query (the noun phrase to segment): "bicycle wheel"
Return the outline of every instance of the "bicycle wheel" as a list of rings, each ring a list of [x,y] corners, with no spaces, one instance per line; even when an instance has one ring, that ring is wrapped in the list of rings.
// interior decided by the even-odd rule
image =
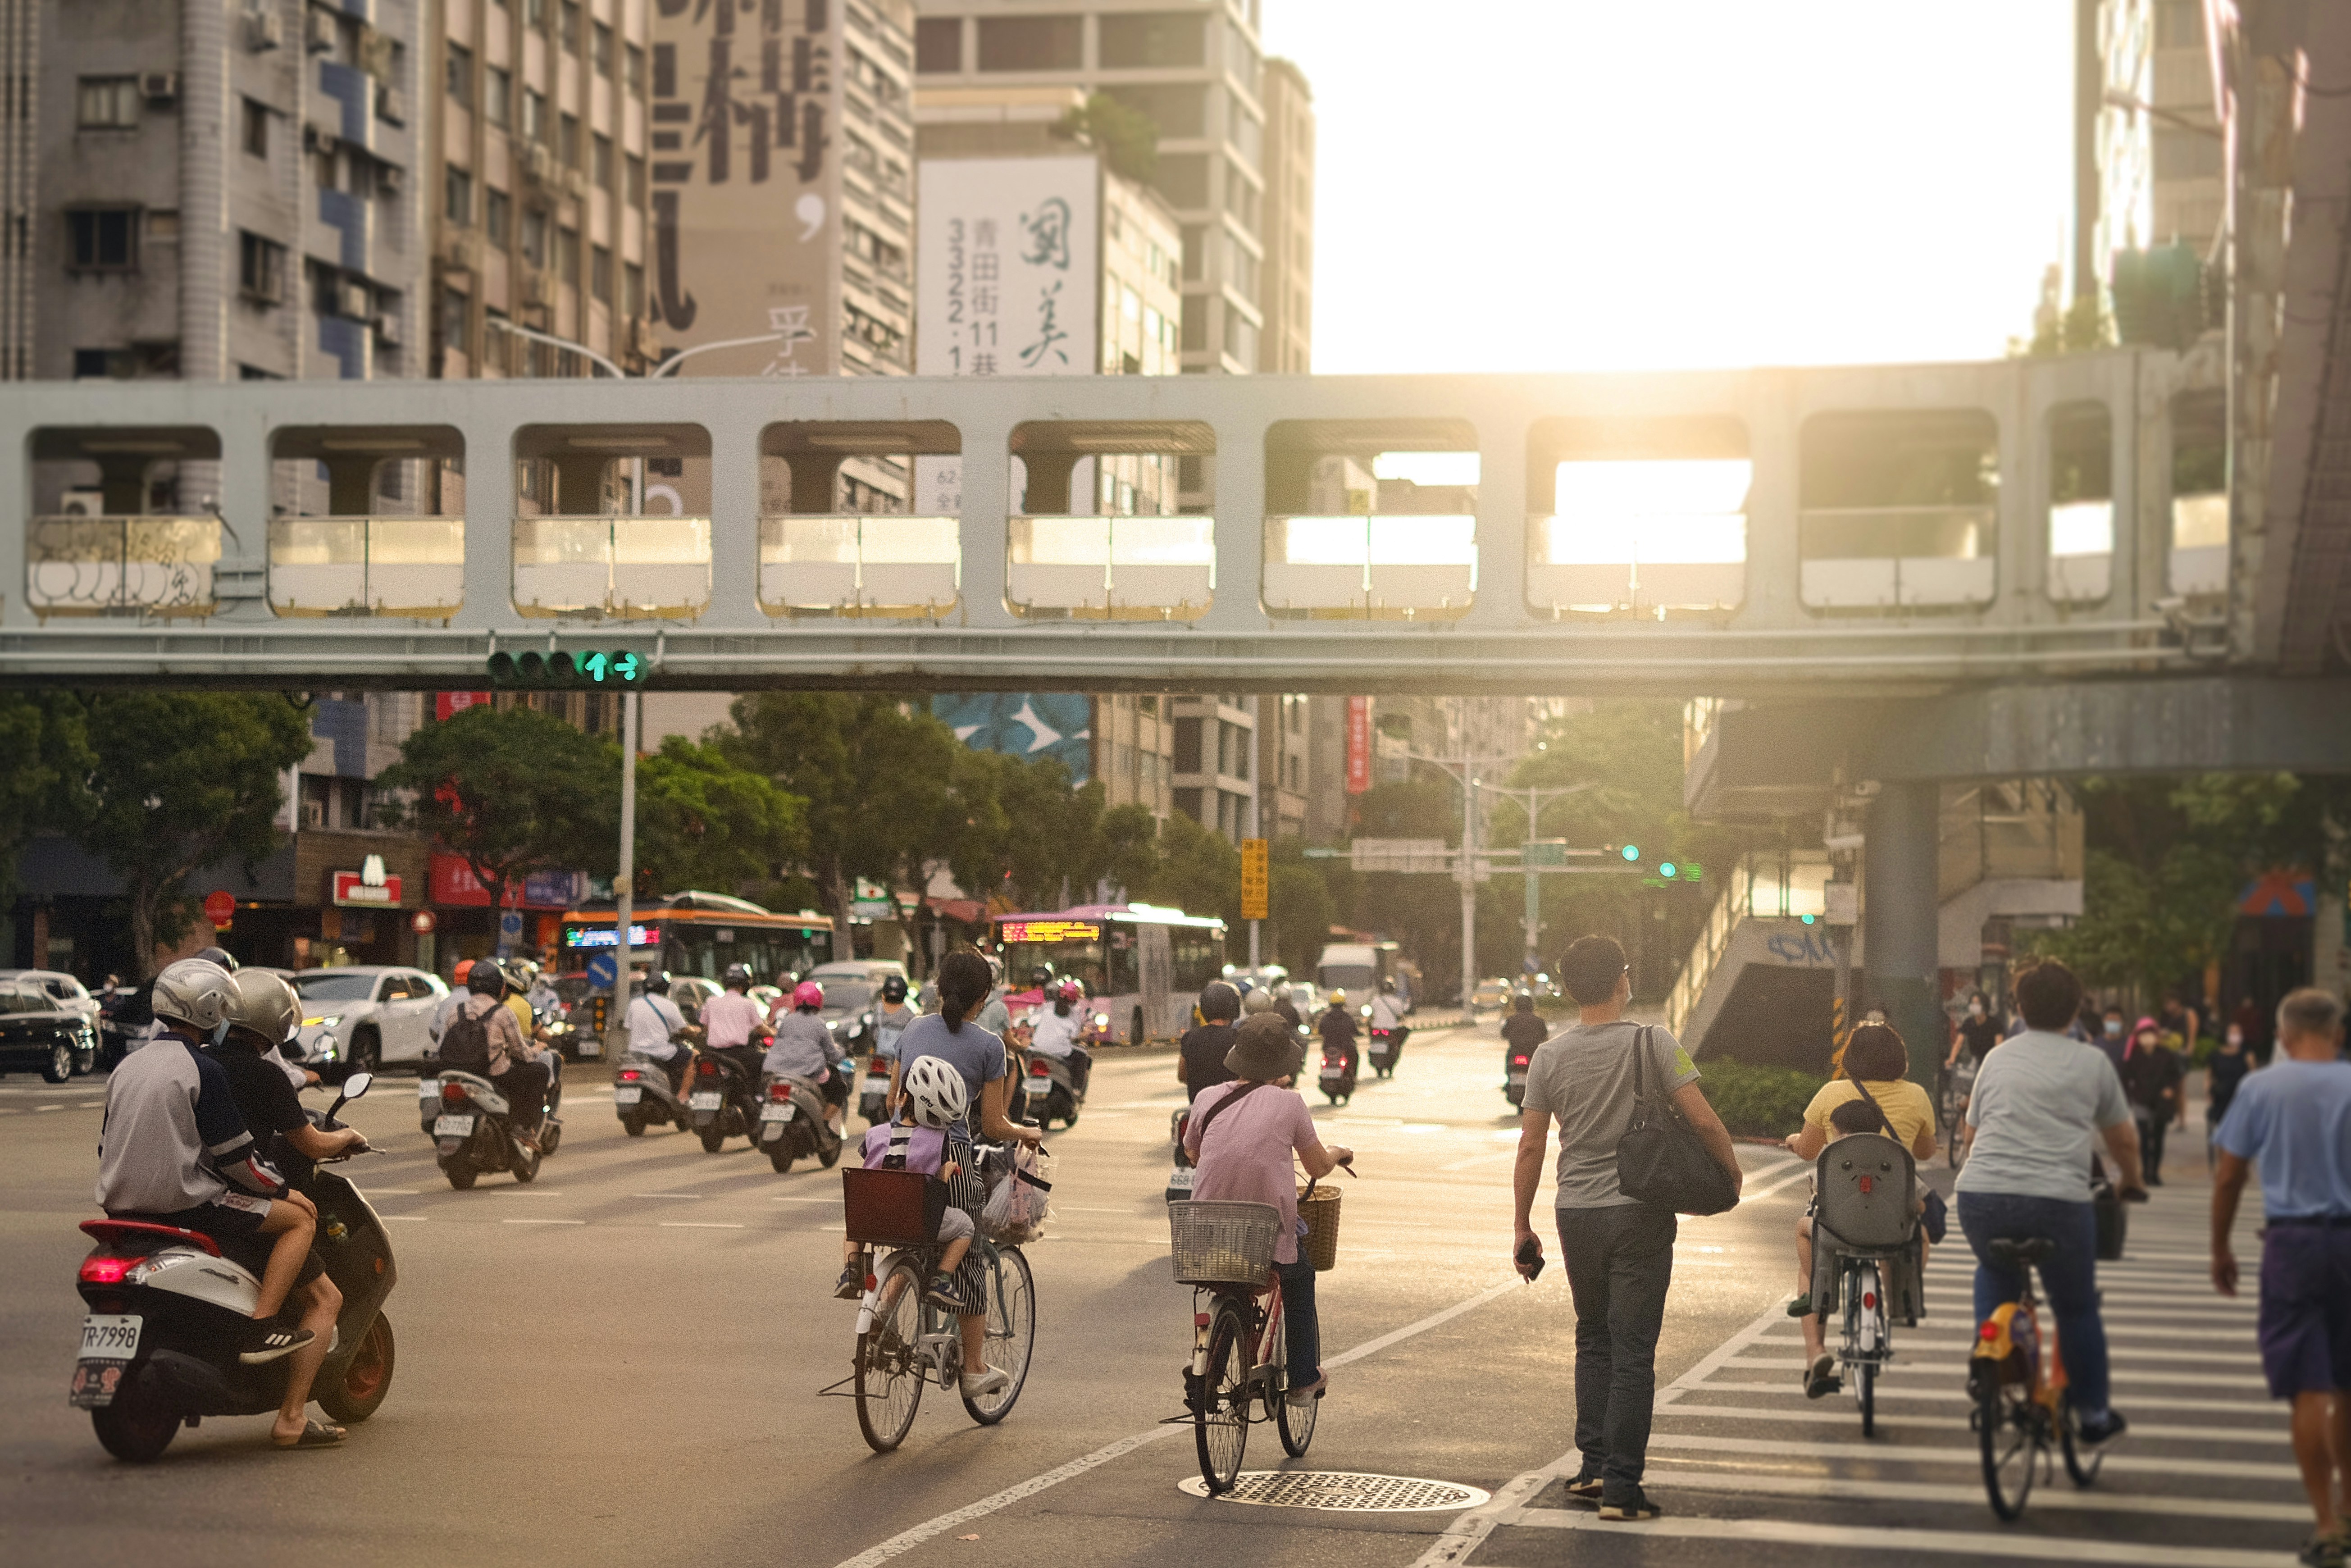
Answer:
[[[1987,1496],[1998,1518],[2011,1522],[2022,1516],[2031,1491],[2043,1446],[2038,1423],[2039,1409],[2026,1396],[2022,1385],[1990,1383],[1980,1394],[1974,1415]]]
[[[986,1359],[988,1366],[1005,1371],[1010,1381],[1002,1392],[981,1401],[965,1394],[962,1400],[970,1417],[982,1426],[997,1424],[1009,1412],[1022,1391],[1033,1350],[1035,1318],[1033,1277],[1023,1254],[1016,1246],[1001,1249],[1001,1268],[990,1270],[993,1288],[986,1319]]]
[[[858,1339],[855,1375],[855,1389],[859,1424],[866,1441],[878,1454],[892,1451],[901,1443],[913,1424],[921,1401],[927,1365],[918,1354],[922,1313],[922,1278],[912,1263],[900,1261],[884,1279],[869,1330]]]
[[[1863,1362],[1855,1367],[1855,1395],[1860,1412],[1862,1435],[1866,1438],[1875,1437],[1875,1384],[1877,1368],[1874,1363]]]
[[[1249,1393],[1247,1324],[1239,1305],[1228,1300],[1219,1305],[1209,1332],[1205,1372],[1198,1380],[1194,1404],[1196,1446],[1203,1479],[1211,1496],[1230,1490],[1239,1473],[1247,1442]]]
[[[2060,1443],[2065,1469],[2072,1482],[2078,1488],[2086,1489],[2095,1482],[2105,1456],[2103,1449],[2093,1449],[2085,1454],[2077,1444],[2074,1417],[2069,1407],[2060,1424]]]

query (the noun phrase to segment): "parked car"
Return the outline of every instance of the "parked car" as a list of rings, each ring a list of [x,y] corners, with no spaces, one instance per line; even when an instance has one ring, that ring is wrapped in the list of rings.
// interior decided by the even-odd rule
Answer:
[[[1512,1004],[1512,988],[1510,981],[1498,977],[1480,980],[1473,990],[1470,1005],[1472,1012],[1506,1009]]]
[[[295,1041],[285,1051],[288,1059],[325,1074],[329,1065],[372,1071],[389,1061],[428,1062],[435,1048],[430,1026],[449,988],[436,977],[420,969],[372,966],[300,970],[290,977],[304,1009]]]
[[[50,993],[40,972],[11,971],[0,975],[0,1072],[38,1070],[47,1082],[61,1083],[95,1067],[98,1050],[97,1027],[92,1015]]]

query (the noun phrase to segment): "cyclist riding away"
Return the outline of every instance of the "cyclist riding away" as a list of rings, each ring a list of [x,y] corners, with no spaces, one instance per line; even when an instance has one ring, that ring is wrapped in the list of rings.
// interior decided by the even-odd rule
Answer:
[[[921,1171],[952,1185],[972,1161],[967,1124],[967,1098],[962,1076],[940,1058],[930,1057],[907,1072],[898,1120],[869,1128],[861,1144],[864,1169],[893,1168]],[[925,1298],[951,1312],[963,1312],[965,1304],[956,1274],[977,1232],[971,1215],[951,1205],[943,1213],[938,1236],[943,1247]],[[856,1301],[862,1294],[863,1278],[857,1265],[860,1244],[844,1239],[844,1268],[834,1291],[836,1299]]]
[[[2108,1355],[2095,1284],[2096,1227],[2090,1184],[2094,1146],[2100,1146],[2118,1172],[2118,1195],[2144,1198],[2137,1127],[2113,1062],[2102,1049],[2064,1036],[2082,998],[2080,981],[2064,964],[2046,959],[2020,974],[2014,988],[2028,1030],[2005,1042],[1985,1061],[1968,1109],[1970,1155],[1957,1181],[1957,1215],[1978,1260],[1973,1306],[1980,1323],[2019,1295],[2020,1282],[2011,1268],[1993,1260],[1989,1244],[1996,1239],[2049,1238],[2056,1246],[2039,1267],[2058,1329],[2079,1440],[2094,1448],[2123,1433],[2127,1422],[2109,1406]]]

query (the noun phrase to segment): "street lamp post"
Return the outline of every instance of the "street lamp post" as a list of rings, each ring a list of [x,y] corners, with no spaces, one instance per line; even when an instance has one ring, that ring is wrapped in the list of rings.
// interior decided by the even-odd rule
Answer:
[[[1514,754],[1477,757],[1441,758],[1407,750],[1403,753],[1407,758],[1447,768],[1459,768],[1464,798],[1462,841],[1457,862],[1457,877],[1460,886],[1462,933],[1460,1002],[1466,1010],[1476,988],[1476,867],[1477,862],[1475,800],[1479,784],[1472,769],[1481,765],[1496,765],[1518,759]]]
[[[1523,926],[1529,973],[1539,967],[1540,893],[1540,871],[1529,852],[1521,851],[1521,866],[1525,895]],[[1531,841],[1536,838],[1539,811],[1546,800],[1554,800],[1572,796],[1594,787],[1592,781],[1559,789],[1528,788],[1524,792],[1526,799],[1526,840]],[[1506,787],[1497,787],[1494,791],[1515,802],[1521,791]]]

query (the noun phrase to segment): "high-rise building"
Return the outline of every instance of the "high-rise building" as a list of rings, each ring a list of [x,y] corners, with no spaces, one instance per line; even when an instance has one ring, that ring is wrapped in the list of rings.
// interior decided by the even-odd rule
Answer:
[[[1302,71],[1292,62],[1278,57],[1267,59],[1262,75],[1266,187],[1261,302],[1264,318],[1257,369],[1267,373],[1306,373],[1311,370],[1311,353],[1315,125],[1311,89]]]
[[[594,374],[593,365],[569,350],[505,329],[510,325],[579,345],[632,372],[656,356],[644,319],[649,304],[648,44],[652,0],[444,0],[425,78],[434,91],[423,205],[429,214],[435,279],[429,373],[441,376]]]
[[[1244,373],[1260,368],[1259,337],[1266,319],[1260,298],[1266,223],[1266,121],[1254,0],[1160,0],[1146,11],[1094,0],[1036,0],[1014,15],[1001,14],[999,0],[917,0],[916,67],[918,87],[1049,87],[1105,93],[1151,120],[1160,133],[1155,185],[1183,225],[1183,295],[1179,341],[1184,371]]]
[[[1249,804],[1255,792],[1256,718],[1249,696],[1234,694],[1210,694],[1162,699],[1173,720],[1174,807],[1237,842],[1249,834]]]
[[[1310,724],[1311,698],[1303,694],[1280,694],[1258,696],[1257,763],[1253,783],[1258,795],[1259,834],[1269,839],[1305,836],[1308,830],[1309,767],[1311,758],[1312,735]]]
[[[0,270],[0,375],[49,379],[364,377],[416,374],[428,244],[417,175],[423,7],[414,0],[252,0],[238,5],[126,0],[105,5],[0,2],[0,50],[5,53],[9,130],[0,137],[0,195],[13,225]]]
[[[2116,255],[2178,244],[2210,260],[2225,213],[2225,144],[2215,106],[2202,0],[2076,0],[2076,184],[2073,295],[2110,284]]]

